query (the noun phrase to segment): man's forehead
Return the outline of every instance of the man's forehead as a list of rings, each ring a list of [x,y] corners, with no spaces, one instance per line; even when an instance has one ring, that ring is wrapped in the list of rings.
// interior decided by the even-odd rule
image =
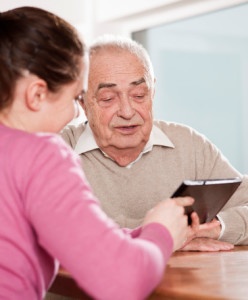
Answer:
[[[136,55],[128,50],[129,49],[125,49],[118,47],[104,47],[97,49],[97,50],[90,53],[90,58],[93,62],[93,60],[99,58],[97,57],[107,56],[111,56],[109,57],[115,56],[119,56],[128,55],[137,57],[137,55]]]
[[[134,54],[126,50],[120,49],[116,51],[112,49],[101,49],[91,55],[89,78],[89,87],[93,88],[95,92],[104,88],[115,89],[131,88],[136,86],[145,85],[150,86],[149,78],[149,74],[147,74],[147,70],[140,59]]]
[[[127,67],[131,65],[135,68],[143,68],[144,66],[143,61],[135,54],[125,49],[120,49],[116,48],[118,49],[102,49],[97,51],[90,55],[90,68],[95,72],[98,68],[109,66],[113,71],[114,69],[117,73],[118,72],[118,68],[122,68],[126,66]]]

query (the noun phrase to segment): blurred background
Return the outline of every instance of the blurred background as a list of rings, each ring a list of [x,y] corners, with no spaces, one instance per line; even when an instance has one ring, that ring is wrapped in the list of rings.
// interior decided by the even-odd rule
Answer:
[[[193,127],[213,141],[236,168],[243,173],[248,173],[248,1],[232,0],[136,0],[65,0],[61,1],[53,0],[0,0],[0,12],[20,6],[34,6],[43,8],[57,14],[73,24],[89,44],[96,36],[106,33],[112,33],[131,37],[144,45],[151,57],[154,67],[156,79],[156,94],[154,102],[154,115],[155,119],[161,119],[183,123]],[[86,119],[82,112],[76,123]]]

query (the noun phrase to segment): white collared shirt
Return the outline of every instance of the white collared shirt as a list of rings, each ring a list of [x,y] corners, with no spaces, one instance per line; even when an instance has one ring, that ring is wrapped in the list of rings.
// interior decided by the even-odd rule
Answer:
[[[148,141],[143,150],[137,158],[132,162],[125,167],[127,168],[131,168],[131,166],[141,158],[143,154],[148,152],[151,151],[154,145],[158,145],[167,147],[174,148],[174,145],[162,130],[160,130],[157,126],[153,125],[149,140]],[[110,157],[107,154],[102,151],[99,147],[96,142],[92,131],[88,123],[87,123],[84,131],[79,138],[74,149],[77,154],[81,154],[95,149],[99,149],[101,150],[106,157]]]

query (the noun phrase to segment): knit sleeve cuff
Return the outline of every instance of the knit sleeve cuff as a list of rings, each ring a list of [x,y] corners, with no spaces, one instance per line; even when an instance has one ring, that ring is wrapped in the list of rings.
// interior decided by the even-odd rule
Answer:
[[[173,240],[171,235],[167,228],[160,224],[155,222],[146,225],[143,227],[140,233],[139,238],[141,238],[145,240],[148,240],[156,244],[160,249],[163,254],[165,262],[168,260],[171,255],[173,251]]]

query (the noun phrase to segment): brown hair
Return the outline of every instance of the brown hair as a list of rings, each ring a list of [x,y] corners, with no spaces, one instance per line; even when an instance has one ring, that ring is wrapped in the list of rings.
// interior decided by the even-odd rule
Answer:
[[[76,80],[80,71],[79,63],[81,58],[85,53],[85,46],[80,40],[74,27],[64,20],[53,14],[44,10],[33,7],[22,7],[0,13],[0,110],[11,104],[16,81],[21,77],[24,70],[28,70],[46,81],[49,89],[54,92],[58,90],[62,85],[70,83]]]

